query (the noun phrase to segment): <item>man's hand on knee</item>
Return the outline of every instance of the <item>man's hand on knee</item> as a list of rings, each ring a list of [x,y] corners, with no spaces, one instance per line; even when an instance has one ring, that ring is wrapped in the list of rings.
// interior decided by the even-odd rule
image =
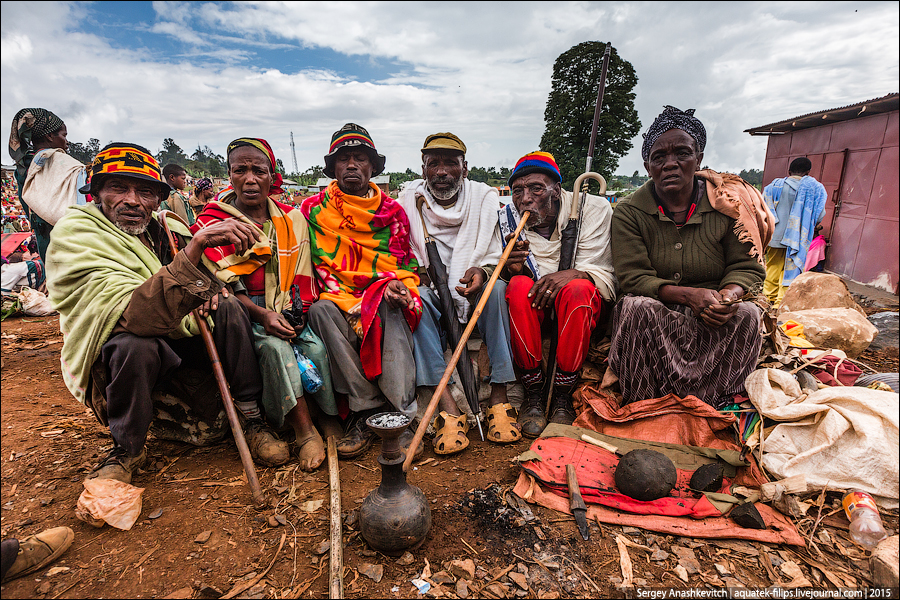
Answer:
[[[229,293],[227,287],[223,287],[220,293],[214,296],[209,300],[207,301],[197,309],[201,318],[205,318],[217,310],[220,303],[229,298]]]

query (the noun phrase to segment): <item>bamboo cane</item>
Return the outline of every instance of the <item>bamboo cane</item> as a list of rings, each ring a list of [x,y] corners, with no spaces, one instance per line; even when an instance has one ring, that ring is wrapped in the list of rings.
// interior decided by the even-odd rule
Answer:
[[[412,462],[416,448],[421,441],[435,411],[440,398],[448,383],[451,375],[479,318],[500,273],[514,247],[520,233],[530,217],[530,211],[525,211],[521,216],[519,223],[504,251],[495,269],[487,283],[479,301],[475,308],[467,326],[462,335],[450,360],[447,364],[442,379],[436,388],[427,408],[413,438],[403,465],[403,471],[407,472]]]
[[[329,599],[343,599],[343,576],[341,498],[339,468],[335,436],[330,436],[327,441],[327,455],[329,476],[330,498],[330,540],[329,563]]]
[[[254,503],[257,508],[265,508],[268,503],[264,493],[261,488],[250,451],[243,433],[229,388],[213,338],[205,319],[201,318],[196,308],[191,313],[198,325],[204,342],[221,395],[226,413],[248,482]],[[178,253],[173,236],[168,226],[166,219],[171,217],[176,219],[187,227],[186,223],[172,211],[160,211],[159,216],[159,221],[167,234],[173,258]]]

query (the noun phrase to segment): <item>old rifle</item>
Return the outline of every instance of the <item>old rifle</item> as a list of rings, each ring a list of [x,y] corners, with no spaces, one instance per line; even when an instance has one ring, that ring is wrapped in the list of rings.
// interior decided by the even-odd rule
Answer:
[[[591,134],[586,161],[585,172],[577,179],[573,188],[572,206],[566,226],[560,234],[560,259],[558,272],[574,268],[577,251],[577,244],[580,237],[582,222],[580,216],[587,197],[589,177],[600,182],[600,196],[606,193],[606,181],[602,176],[592,171],[592,165],[602,106],[611,51],[611,43],[607,43],[603,58]],[[552,400],[555,376],[557,371],[556,358],[558,339],[558,333],[553,333],[548,363],[549,375],[545,384],[546,396],[545,415],[549,416],[550,406]]]

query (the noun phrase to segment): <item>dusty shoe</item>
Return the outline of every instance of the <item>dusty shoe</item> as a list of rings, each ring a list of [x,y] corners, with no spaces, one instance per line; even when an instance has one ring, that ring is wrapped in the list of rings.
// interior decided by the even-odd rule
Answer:
[[[291,458],[288,444],[277,437],[262,419],[251,419],[246,422],[245,429],[245,436],[251,455],[255,461],[267,466],[278,466],[287,462]]]
[[[142,467],[146,461],[147,456],[145,448],[142,448],[141,453],[136,456],[132,456],[127,453],[124,448],[116,446],[108,453],[106,458],[97,465],[93,469],[86,479],[112,479],[120,481],[124,483],[131,484],[133,474],[137,469]]]
[[[550,419],[551,423],[570,425],[574,422],[576,415],[572,403],[572,398],[570,394],[564,393],[557,393],[551,406]]]
[[[540,389],[530,390],[526,388],[524,401],[520,409],[517,421],[524,436],[531,438],[537,438],[543,431],[547,424]]]
[[[411,425],[403,431],[399,437],[399,442],[401,450],[406,456],[409,456],[410,446],[415,435],[416,429]],[[417,446],[413,455],[413,461],[418,460],[424,452],[424,438]]]
[[[53,562],[70,547],[74,539],[74,531],[68,527],[56,527],[44,531],[35,535],[29,536],[19,541],[19,550],[15,560],[2,580],[5,582],[38,571]]]
[[[351,420],[346,431],[340,440],[337,445],[338,457],[344,459],[353,458],[362,454],[372,445],[377,436],[365,423],[366,418],[377,413],[374,411],[362,411],[351,416]]]

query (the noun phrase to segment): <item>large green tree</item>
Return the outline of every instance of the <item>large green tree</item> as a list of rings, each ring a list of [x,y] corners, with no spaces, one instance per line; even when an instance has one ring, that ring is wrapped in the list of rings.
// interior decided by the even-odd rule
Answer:
[[[552,78],[552,87],[545,110],[545,130],[541,140],[541,149],[553,154],[560,168],[565,188],[570,190],[577,176],[583,173],[588,150],[604,51],[606,42],[591,41],[579,44],[560,55],[555,61]],[[639,132],[641,124],[634,104],[635,98],[634,88],[638,78],[631,63],[619,56],[616,49],[612,48],[608,67],[607,80],[594,154],[592,170],[610,179],[616,171],[619,159],[631,149],[634,136]]]
[[[174,163],[183,166],[187,165],[188,159],[181,147],[176,144],[172,138],[165,138],[163,142],[163,147],[156,157],[161,168],[170,163]]]

